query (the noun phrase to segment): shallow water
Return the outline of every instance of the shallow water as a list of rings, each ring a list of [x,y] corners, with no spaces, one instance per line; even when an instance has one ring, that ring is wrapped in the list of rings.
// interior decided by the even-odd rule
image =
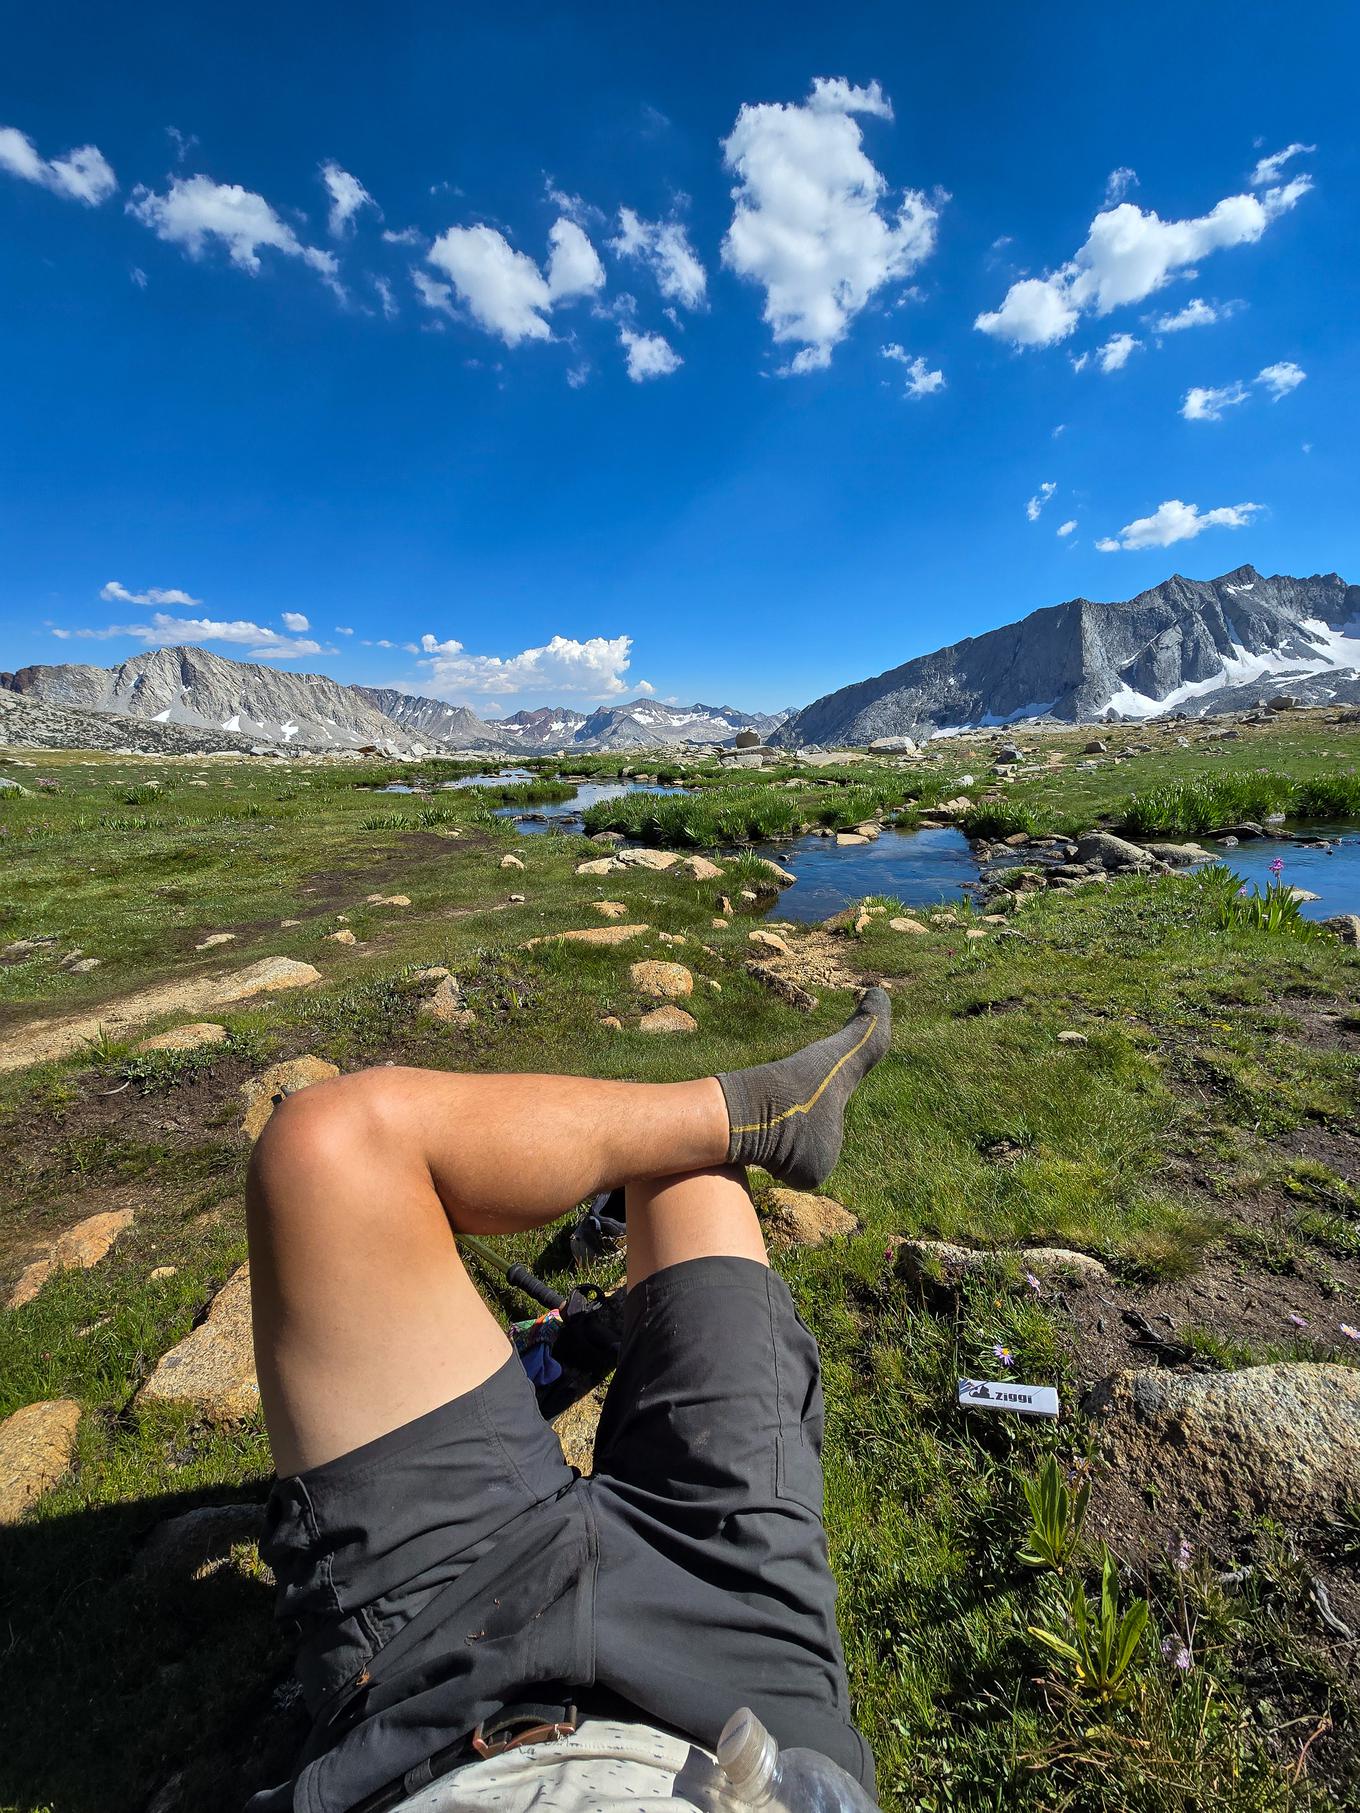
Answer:
[[[585,810],[596,803],[635,793],[649,793],[659,796],[685,793],[686,789],[672,786],[650,785],[633,782],[579,783],[574,799],[559,803],[497,808],[496,816],[519,819],[518,829],[523,834],[543,833],[558,829],[575,829],[575,824],[561,822],[578,820]],[[535,815],[526,819],[525,814]]]
[[[772,858],[797,876],[796,882],[782,891],[772,910],[775,916],[800,921],[819,921],[865,895],[889,894],[914,907],[962,897],[968,884],[978,882],[979,866],[965,836],[954,828],[932,828],[915,831],[884,830],[876,841],[863,846],[838,846],[834,839],[811,835],[789,842],[758,846],[758,853]]]
[[[530,780],[536,778],[530,771],[518,768],[475,774],[456,780],[439,782],[437,790],[452,790],[465,787],[486,786],[497,786]],[[408,794],[424,790],[415,788],[403,783],[391,783],[376,791],[387,793]]]
[[[1353,826],[1297,827],[1297,838],[1328,840],[1332,846],[1330,851],[1306,847],[1301,841],[1269,838],[1242,841],[1236,848],[1223,849],[1208,837],[1202,842],[1250,886],[1263,890],[1276,879],[1270,864],[1278,859],[1283,865],[1278,877],[1281,883],[1317,893],[1319,900],[1301,904],[1304,916],[1320,920],[1339,914],[1360,914],[1360,830]]]

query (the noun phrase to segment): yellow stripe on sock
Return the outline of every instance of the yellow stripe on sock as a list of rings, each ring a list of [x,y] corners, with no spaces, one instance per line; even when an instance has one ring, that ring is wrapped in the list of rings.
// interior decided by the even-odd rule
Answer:
[[[838,1059],[822,1082],[807,1100],[783,1110],[770,1121],[731,1127],[731,1134],[736,1135],[757,1132],[776,1125],[795,1114],[806,1114],[816,1103],[842,1067],[861,1050],[871,1037],[876,1027],[878,1015],[871,1015],[868,1027],[860,1041]]]

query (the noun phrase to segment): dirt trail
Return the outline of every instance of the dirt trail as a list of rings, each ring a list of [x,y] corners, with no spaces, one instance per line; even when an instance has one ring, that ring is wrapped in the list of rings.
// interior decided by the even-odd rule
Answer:
[[[224,1007],[262,993],[297,987],[322,979],[319,971],[311,965],[283,957],[272,957],[235,971],[161,984],[109,1002],[93,1012],[31,1022],[0,1042],[0,1072],[9,1072],[74,1054],[98,1042],[102,1033],[116,1037],[150,1020],[174,1013],[198,1013],[207,1008]]]

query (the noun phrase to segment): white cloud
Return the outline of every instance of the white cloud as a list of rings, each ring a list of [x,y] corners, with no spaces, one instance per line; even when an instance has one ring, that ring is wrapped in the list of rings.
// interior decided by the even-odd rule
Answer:
[[[1292,361],[1281,361],[1262,368],[1253,382],[1269,387],[1272,401],[1277,401],[1288,394],[1305,381],[1307,375],[1302,368]]]
[[[1038,492],[1029,499],[1026,506],[1026,518],[1032,522],[1037,520],[1046,504],[1056,492],[1056,482],[1045,481],[1040,484]]]
[[[86,145],[70,150],[63,158],[44,160],[28,136],[14,127],[0,127],[0,169],[20,179],[43,187],[67,199],[78,201],[88,206],[98,206],[117,189],[117,181],[112,168],[96,146]]]
[[[334,160],[328,160],[320,166],[320,174],[330,197],[328,220],[328,230],[332,237],[341,238],[351,231],[354,217],[363,206],[378,207],[374,199],[359,180],[339,166]]]
[[[399,312],[390,281],[386,277],[375,275],[370,279],[378,296],[384,318],[390,320],[396,318]]]
[[[337,262],[331,253],[303,244],[263,197],[238,185],[218,183],[200,173],[187,178],[174,178],[163,196],[138,185],[126,210],[165,242],[179,245],[191,259],[202,258],[209,239],[216,239],[226,248],[232,263],[253,275],[260,271],[260,248],[274,249],[284,256],[300,259],[338,291]]]
[[[220,642],[247,647],[253,657],[283,657],[321,653],[320,645],[313,640],[289,638],[272,629],[244,620],[179,619],[157,611],[149,623],[110,625],[98,628],[79,628],[61,633],[68,638],[103,640],[126,637],[142,641],[149,646],[164,646],[182,643]],[[111,591],[106,587],[100,596],[109,596]]]
[[[923,356],[910,356],[899,344],[889,343],[881,347],[881,356],[904,365],[906,369],[905,391],[908,396],[921,397],[936,393],[946,387],[946,381],[942,370],[929,368]]]
[[[1125,332],[1114,336],[1098,349],[1096,355],[1102,373],[1109,373],[1122,369],[1135,349],[1141,346],[1142,342],[1129,333]]]
[[[303,613],[285,611],[281,613],[281,620],[288,631],[295,633],[306,632],[310,627],[308,618]]]
[[[103,601],[143,605],[150,604],[192,607],[202,602],[179,589],[149,588],[140,592],[132,592],[117,581],[109,581],[101,589],[99,595]]]
[[[1065,538],[1069,536],[1077,529],[1078,525],[1076,519],[1068,519],[1058,526],[1056,533],[1059,538]]]
[[[143,290],[147,287],[148,280],[146,272],[139,267],[131,267],[130,278],[136,287]]]
[[[334,633],[345,636],[351,636],[355,633],[352,627],[338,626],[334,626]]]
[[[408,246],[420,243],[422,235],[418,228],[411,226],[400,230],[384,229],[381,236],[384,242],[390,244]]]
[[[1154,212],[1125,201],[1098,213],[1075,257],[1042,279],[1027,278],[1011,285],[999,309],[976,316],[975,328],[1018,347],[1051,345],[1069,336],[1083,313],[1106,314],[1123,305],[1141,301],[1216,250],[1258,241],[1272,221],[1293,207],[1311,186],[1310,178],[1300,177],[1282,188],[1269,188],[1263,196],[1243,193],[1222,199],[1206,216],[1165,222]]]
[[[453,304],[453,294],[449,285],[437,281],[418,268],[413,268],[411,272],[413,286],[422,305],[428,309],[456,318],[456,311]]]
[[[475,321],[513,348],[525,340],[551,340],[552,333],[546,317],[556,303],[594,291],[604,283],[604,274],[592,244],[577,224],[562,216],[549,232],[551,251],[547,278],[532,258],[514,249],[500,232],[484,225],[450,228],[433,243],[426,257],[444,272]],[[444,306],[423,296],[429,306]]]
[[[1180,413],[1187,421],[1219,421],[1227,409],[1245,403],[1248,393],[1238,380],[1222,387],[1192,387],[1184,396]]]
[[[619,340],[626,350],[628,377],[636,383],[672,374],[684,362],[662,335],[649,333],[638,334],[624,324],[619,331]]]
[[[506,657],[470,655],[456,639],[440,640],[428,633],[419,638],[424,657],[418,664],[428,672],[430,690],[438,697],[469,695],[507,696],[524,693],[580,696],[591,699],[605,699],[633,692],[649,692],[654,689],[646,682],[629,682],[625,677],[631,659],[632,637],[574,639],[555,635],[547,644]]]
[[[1257,163],[1249,180],[1252,188],[1270,187],[1277,184],[1285,164],[1300,155],[1312,153],[1317,149],[1315,145],[1294,142],[1281,151],[1262,158]]]
[[[1130,188],[1139,186],[1139,180],[1136,173],[1131,167],[1121,166],[1112,171],[1107,178],[1104,201],[1107,207],[1116,204],[1122,200]]]
[[[677,221],[648,222],[627,206],[619,210],[619,229],[609,248],[618,256],[640,259],[652,270],[662,295],[692,310],[703,305],[706,292],[706,272],[689,241],[683,225]]]
[[[721,250],[724,263],[738,275],[760,284],[766,293],[763,315],[777,344],[799,346],[785,371],[795,373],[824,368],[857,314],[884,285],[907,276],[934,250],[939,208],[918,191],[907,190],[890,214],[879,211],[889,192],[885,180],[865,153],[855,113],[890,119],[893,112],[876,81],[861,89],[839,78],[817,78],[804,104],[744,104],[723,148],[725,167],[736,174],[733,218]]]
[[[1166,547],[1178,542],[1195,538],[1205,530],[1216,526],[1239,528],[1247,526],[1262,507],[1251,502],[1217,508],[1201,513],[1197,506],[1173,499],[1163,502],[1153,514],[1126,525],[1116,537],[1097,540],[1096,547],[1103,552]]]
[[[1196,296],[1177,311],[1149,318],[1148,324],[1154,332],[1163,334],[1179,332],[1193,327],[1208,326],[1227,318],[1235,309],[1234,303],[1211,304]]]
[[[604,269],[590,239],[575,221],[564,217],[555,222],[549,233],[548,289],[554,303],[589,294],[603,287],[606,281]]]

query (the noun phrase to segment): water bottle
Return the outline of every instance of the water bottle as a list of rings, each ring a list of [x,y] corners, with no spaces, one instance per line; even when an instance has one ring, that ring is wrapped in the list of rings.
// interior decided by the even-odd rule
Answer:
[[[724,1813],[746,1813],[747,1809],[765,1810],[769,1813],[878,1813],[877,1805],[845,1770],[822,1754],[802,1747],[782,1750],[750,1708],[741,1708],[726,1722],[716,1747],[720,1783],[714,1805]]]

